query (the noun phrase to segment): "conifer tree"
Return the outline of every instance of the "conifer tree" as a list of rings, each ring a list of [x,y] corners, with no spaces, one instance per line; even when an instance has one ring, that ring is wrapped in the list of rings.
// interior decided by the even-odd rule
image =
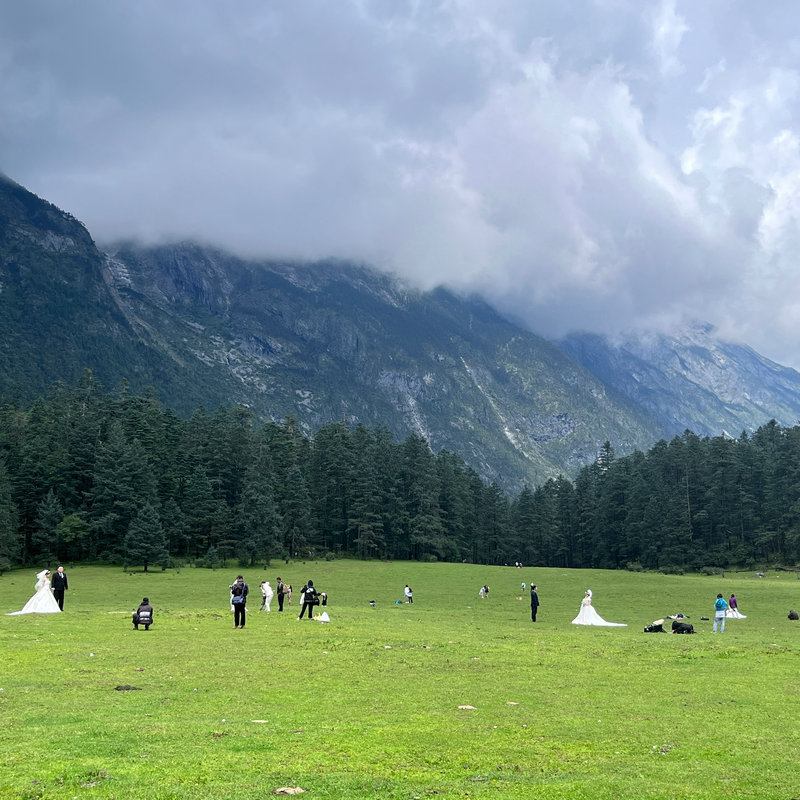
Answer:
[[[289,553],[290,557],[295,558],[310,546],[311,522],[309,510],[310,506],[310,499],[305,480],[300,467],[296,465],[290,468],[287,479],[282,515],[283,545]]]
[[[44,499],[39,503],[34,533],[32,537],[32,547],[33,555],[46,556],[52,559],[59,553],[58,540],[58,527],[64,516],[63,507],[51,488]]]
[[[4,459],[0,456],[0,573],[10,568],[19,558],[20,552],[17,524],[17,512],[12,497],[11,484],[7,472]]]
[[[241,557],[249,565],[253,565],[260,560],[265,561],[280,553],[280,519],[274,497],[272,469],[269,452],[265,451],[257,455],[247,472],[244,479],[240,502],[236,510],[237,526],[239,530]]]
[[[169,555],[166,544],[166,539],[157,510],[147,502],[138,512],[130,524],[124,544],[125,565],[143,564],[145,573],[150,565],[157,564],[166,567],[169,562]]]

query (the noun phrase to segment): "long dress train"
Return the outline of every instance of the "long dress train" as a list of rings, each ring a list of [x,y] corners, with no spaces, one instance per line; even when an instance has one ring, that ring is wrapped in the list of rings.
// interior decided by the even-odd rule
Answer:
[[[35,587],[36,591],[20,611],[12,612],[6,615],[19,615],[35,613],[47,614],[52,613],[61,613],[59,606],[50,589],[50,580],[40,573]]]
[[[607,622],[597,613],[592,604],[591,596],[586,596],[582,601],[580,610],[578,616],[572,620],[572,624],[576,625],[593,626],[622,627],[628,626],[624,623]]]
[[[746,619],[747,617],[739,612],[738,608],[731,608],[729,607],[726,611],[725,617],[729,619]]]

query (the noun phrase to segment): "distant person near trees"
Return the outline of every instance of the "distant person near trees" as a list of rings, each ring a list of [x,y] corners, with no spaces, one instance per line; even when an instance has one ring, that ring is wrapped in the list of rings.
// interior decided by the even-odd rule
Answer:
[[[718,594],[714,604],[715,614],[712,633],[717,633],[718,625],[721,624],[720,633],[724,633],[725,629],[725,622],[728,605],[722,594]]]
[[[411,589],[407,583],[404,589],[404,594],[406,603],[413,603],[413,593]]]
[[[540,606],[537,590],[536,584],[531,584],[530,593],[531,616],[532,622],[537,622],[537,615],[539,604]]]

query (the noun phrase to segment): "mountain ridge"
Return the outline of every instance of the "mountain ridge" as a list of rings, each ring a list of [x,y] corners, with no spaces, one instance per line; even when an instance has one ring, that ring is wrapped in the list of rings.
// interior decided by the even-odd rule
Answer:
[[[427,293],[368,266],[330,260],[313,263],[242,258],[212,247],[186,243],[146,247],[123,241],[100,251],[81,222],[7,179],[0,184],[0,395],[11,401],[29,401],[58,379],[73,383],[85,368],[91,368],[106,387],[154,385],[163,403],[188,416],[198,406],[245,404],[265,420],[294,416],[308,434],[331,420],[385,427],[398,438],[414,433],[425,437],[434,450],[454,450],[483,477],[514,491],[591,462],[606,439],[621,453],[650,447],[656,440],[681,432],[691,424],[676,425],[681,413],[712,430],[719,420],[749,424],[760,407],[768,418],[795,412],[791,398],[796,372],[785,367],[773,398],[764,385],[760,402],[745,407],[702,386],[702,369],[693,382],[674,365],[690,351],[678,354],[662,341],[649,356],[632,345],[619,352],[605,339],[579,334],[555,344],[514,324],[478,296],[462,297],[441,286]],[[765,360],[755,357],[736,361],[737,369],[767,369]]]
[[[572,333],[558,343],[563,349],[604,382],[661,419],[672,432],[677,434],[681,425],[701,436],[729,435],[738,436],[743,430],[752,431],[774,418],[782,425],[794,425],[800,418],[800,374],[792,368],[780,365],[759,354],[747,345],[717,339],[714,326],[707,323],[695,323],[677,334],[650,332],[627,333],[613,340],[596,334]]]

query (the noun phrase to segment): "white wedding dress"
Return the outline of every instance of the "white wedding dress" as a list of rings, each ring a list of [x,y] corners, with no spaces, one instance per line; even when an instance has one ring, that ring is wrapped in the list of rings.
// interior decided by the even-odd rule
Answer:
[[[36,575],[39,579],[35,585],[36,590],[34,594],[20,611],[13,612],[7,615],[19,615],[35,613],[45,614],[54,613],[61,613],[59,606],[50,589],[50,581],[43,572]]]
[[[734,609],[728,608],[725,615],[727,619],[747,619],[746,615],[741,614],[738,610],[738,608]]]
[[[607,622],[597,613],[592,604],[592,598],[591,594],[587,589],[587,593],[582,601],[578,616],[572,620],[572,624],[576,625],[593,626],[622,627],[628,626],[624,623]]]

